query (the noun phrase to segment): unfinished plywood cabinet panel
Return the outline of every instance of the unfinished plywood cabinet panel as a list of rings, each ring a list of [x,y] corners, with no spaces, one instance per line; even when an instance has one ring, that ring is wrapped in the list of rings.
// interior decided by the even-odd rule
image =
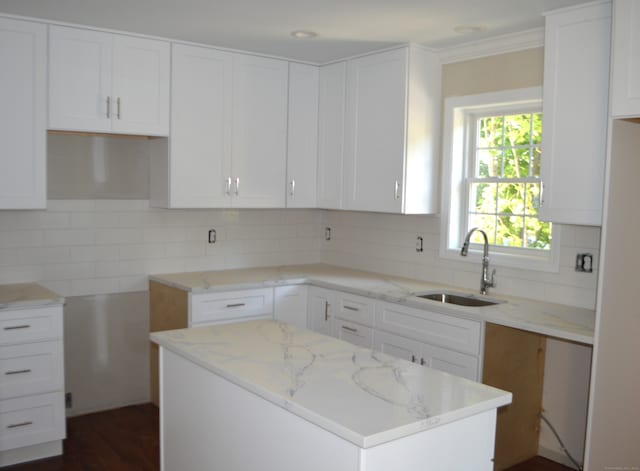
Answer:
[[[152,332],[184,328],[188,327],[188,292],[183,290],[155,282],[149,281],[150,307],[150,331]],[[154,343],[150,342],[150,392],[151,402],[156,405],[159,405],[159,380],[158,357],[158,345]]]
[[[485,332],[485,346],[483,376],[482,383],[512,392],[513,396],[513,403],[498,410],[496,431],[495,470],[500,471],[537,455],[540,426],[540,414],[542,410],[542,400],[546,343],[546,337],[542,335],[488,323]]]

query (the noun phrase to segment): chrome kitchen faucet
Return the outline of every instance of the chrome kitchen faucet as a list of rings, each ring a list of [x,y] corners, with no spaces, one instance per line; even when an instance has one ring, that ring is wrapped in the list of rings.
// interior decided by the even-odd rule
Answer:
[[[488,287],[495,287],[495,283],[494,278],[496,270],[494,269],[491,274],[490,280],[488,275],[489,269],[489,249],[488,238],[486,234],[482,229],[475,227],[468,232],[466,236],[462,247],[460,253],[461,256],[467,256],[471,237],[474,232],[477,231],[481,233],[484,239],[484,245],[482,263],[482,269],[480,287],[480,293],[486,296]]]

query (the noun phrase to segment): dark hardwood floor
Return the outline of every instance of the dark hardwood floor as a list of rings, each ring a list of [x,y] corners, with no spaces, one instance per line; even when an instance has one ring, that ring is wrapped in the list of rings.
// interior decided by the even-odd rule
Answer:
[[[145,404],[71,418],[67,422],[67,438],[64,442],[64,452],[63,456],[3,468],[3,471],[159,471],[159,424],[158,409],[150,404]],[[566,467],[540,457],[535,458],[513,467],[506,471],[572,471]]]

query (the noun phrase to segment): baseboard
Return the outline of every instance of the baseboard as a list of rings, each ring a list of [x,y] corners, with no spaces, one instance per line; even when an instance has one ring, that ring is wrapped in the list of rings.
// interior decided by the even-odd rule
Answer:
[[[568,458],[564,452],[540,446],[538,451],[538,455],[545,458],[573,469],[578,469],[574,463]],[[576,460],[580,461],[579,457],[573,457],[577,459]]]

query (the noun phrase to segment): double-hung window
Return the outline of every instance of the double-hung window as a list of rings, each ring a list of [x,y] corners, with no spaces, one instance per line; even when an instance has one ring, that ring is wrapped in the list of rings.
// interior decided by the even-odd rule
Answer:
[[[557,228],[537,218],[541,192],[540,168],[543,157],[541,152],[542,132],[541,89],[533,88],[520,90],[451,98],[445,101],[445,117],[443,215],[443,243],[440,253],[446,257],[457,257],[461,243],[468,231],[478,227],[487,234],[493,263],[498,265],[557,270],[557,254],[551,236],[556,236]],[[483,238],[477,231],[471,238],[471,253],[479,254]]]

